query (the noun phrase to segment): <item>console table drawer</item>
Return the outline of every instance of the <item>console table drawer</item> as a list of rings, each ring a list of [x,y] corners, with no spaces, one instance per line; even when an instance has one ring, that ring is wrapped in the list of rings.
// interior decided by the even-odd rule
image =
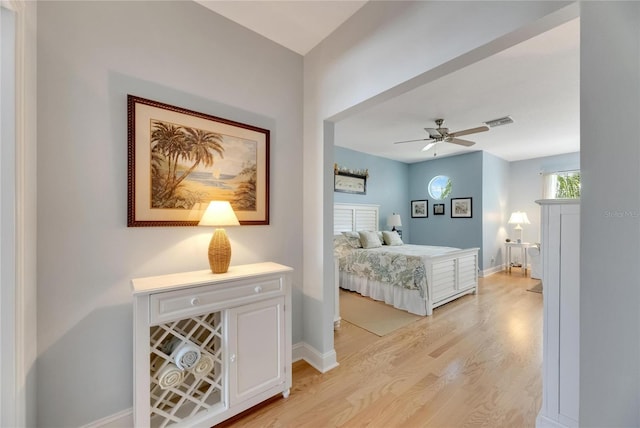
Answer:
[[[229,302],[238,299],[249,299],[254,296],[259,299],[266,295],[276,294],[284,292],[283,282],[278,278],[246,284],[237,284],[226,288],[211,290],[211,287],[204,286],[171,292],[150,295],[150,322],[153,324],[207,312],[211,312],[227,306]]]

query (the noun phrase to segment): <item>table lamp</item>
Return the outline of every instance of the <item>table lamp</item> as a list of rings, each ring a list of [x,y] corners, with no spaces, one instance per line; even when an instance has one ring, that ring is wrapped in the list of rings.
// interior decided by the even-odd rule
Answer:
[[[517,241],[518,243],[522,242],[522,228],[521,224],[531,224],[525,212],[516,211],[511,214],[507,224],[516,224],[515,230],[519,232],[520,236]]]
[[[388,226],[392,227],[391,231],[397,231],[396,226],[400,227],[402,226],[401,221],[401,217],[399,214],[393,213],[392,215],[388,216],[387,221],[387,226]]]
[[[223,273],[227,272],[230,262],[231,256],[231,249],[230,242],[223,227],[228,226],[238,226],[240,224],[229,202],[227,201],[211,201],[199,222],[198,226],[212,226],[216,227],[211,239],[208,249],[208,257],[211,270],[214,273]]]

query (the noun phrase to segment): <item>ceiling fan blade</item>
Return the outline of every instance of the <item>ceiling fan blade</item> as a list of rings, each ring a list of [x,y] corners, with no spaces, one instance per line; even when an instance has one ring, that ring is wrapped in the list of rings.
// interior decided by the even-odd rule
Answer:
[[[476,142],[460,139],[456,138],[452,138],[452,139],[445,141],[447,142],[464,146],[469,147],[474,145],[475,143]]]
[[[436,142],[431,142],[424,146],[421,151],[423,151],[424,152],[429,150],[436,145]]]
[[[429,135],[431,139],[436,139],[441,138],[444,136],[437,130],[439,129],[431,128],[424,128],[425,130]]]
[[[430,138],[425,138],[421,139],[411,140],[395,142],[392,144],[398,144],[414,142],[423,141],[429,141],[432,139]]]
[[[448,135],[452,137],[467,135],[475,133],[484,132],[489,130],[489,127],[485,126],[482,126],[474,128],[459,131],[450,133]]]

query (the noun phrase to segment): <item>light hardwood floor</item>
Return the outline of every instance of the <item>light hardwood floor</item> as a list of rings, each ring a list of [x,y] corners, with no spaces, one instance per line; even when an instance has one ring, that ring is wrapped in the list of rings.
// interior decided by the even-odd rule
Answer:
[[[223,425],[230,426],[265,427],[533,427],[541,402],[542,326],[542,294],[525,291],[540,281],[524,278],[518,273],[499,273],[481,279],[478,294],[466,296],[436,309],[433,316],[421,319],[384,337],[379,337],[345,321],[335,335],[335,346],[340,366],[322,375],[304,361],[294,362],[292,395],[287,399],[278,397],[248,411]]]

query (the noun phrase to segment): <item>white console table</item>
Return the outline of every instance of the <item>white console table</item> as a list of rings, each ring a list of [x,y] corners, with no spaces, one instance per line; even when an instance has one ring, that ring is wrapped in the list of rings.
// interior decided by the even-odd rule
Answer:
[[[214,274],[207,270],[136,279],[132,280],[134,299],[134,427],[211,427],[279,393],[287,397],[292,384],[291,361],[291,299],[290,268],[276,263],[260,263],[240,266],[231,266],[225,274]]]

